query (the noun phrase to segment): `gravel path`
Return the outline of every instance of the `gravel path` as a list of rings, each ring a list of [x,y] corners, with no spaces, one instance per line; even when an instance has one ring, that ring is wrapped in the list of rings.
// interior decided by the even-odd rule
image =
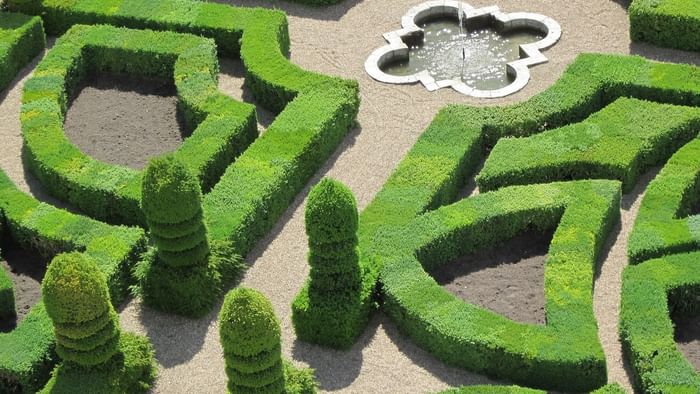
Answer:
[[[359,80],[362,102],[358,119],[359,127],[351,132],[310,183],[314,184],[324,176],[332,176],[346,183],[355,193],[361,210],[368,204],[440,108],[449,103],[469,103],[477,105],[507,104],[524,100],[552,85],[579,52],[604,52],[641,54],[651,58],[700,65],[700,55],[660,49],[630,43],[627,32],[629,28],[624,1],[600,0],[481,0],[470,2],[474,6],[500,5],[504,11],[527,11],[545,14],[557,20],[565,31],[561,41],[545,53],[550,59],[549,63],[532,69],[532,81],[523,91],[504,99],[488,101],[467,98],[448,90],[428,94],[421,86],[393,86],[374,82],[364,72],[363,63],[372,50],[384,44],[381,34],[399,28],[400,17],[419,0],[347,0],[334,7],[318,9],[272,0],[220,0],[234,5],[278,7],[288,12],[292,45],[292,61],[307,69]],[[358,343],[348,352],[336,352],[295,341],[290,316],[290,303],[308,275],[306,239],[303,224],[304,199],[308,191],[308,186],[297,198],[267,237],[260,241],[247,260],[250,266],[243,283],[262,291],[270,298],[282,323],[285,355],[300,365],[310,365],[316,369],[323,390],[362,393],[387,392],[406,393],[435,391],[462,384],[493,383],[484,377],[446,366],[413,344],[382,314],[376,315]],[[226,381],[215,319],[218,309],[203,319],[195,321],[154,313],[133,300],[121,311],[122,327],[148,334],[155,346],[161,369],[155,393],[205,393],[224,392]],[[604,261],[595,286],[595,308],[608,361],[610,380],[630,386],[621,358],[616,331],[620,273],[625,265],[625,240],[640,200],[637,192],[626,199],[621,227]],[[18,117],[20,91],[31,65],[4,98],[0,107],[0,166],[22,188],[48,201],[24,170],[21,161],[21,141]],[[235,98],[249,98],[242,85],[240,64],[224,60],[220,87]],[[272,116],[260,110],[261,129],[270,123]]]

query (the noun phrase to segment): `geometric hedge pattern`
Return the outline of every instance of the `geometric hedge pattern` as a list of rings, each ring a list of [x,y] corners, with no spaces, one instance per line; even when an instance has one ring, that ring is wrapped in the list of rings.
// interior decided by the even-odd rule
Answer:
[[[593,277],[601,248],[619,217],[620,194],[633,188],[639,175],[652,166],[667,163],[648,191],[630,240],[630,265],[623,275],[621,336],[639,388],[651,392],[698,392],[699,376],[675,348],[670,313],[698,313],[698,221],[690,210],[697,202],[699,171],[697,134],[700,130],[700,69],[691,66],[657,63],[639,57],[585,54],[578,57],[554,86],[522,103],[503,107],[448,106],[441,110],[360,217],[359,236],[362,275],[360,321],[367,321],[376,303],[395,321],[402,332],[444,362],[536,389],[592,391],[607,383],[605,361],[592,308]],[[9,0],[10,9],[39,17],[0,16],[2,30],[13,32],[0,37],[0,63],[12,76],[45,45],[43,30],[63,37],[38,68],[23,95],[22,124],[32,170],[49,191],[108,224],[42,204],[18,190],[0,170],[0,213],[2,229],[23,245],[50,256],[74,250],[91,256],[106,276],[113,304],[120,304],[132,280],[130,270],[149,242],[142,228],[118,226],[113,223],[142,224],[138,208],[140,173],[95,161],[70,146],[62,131],[62,117],[74,86],[86,73],[107,70],[173,77],[193,135],[194,153],[181,155],[204,188],[203,209],[211,239],[230,241],[238,254],[245,255],[272,226],[353,125],[359,104],[357,83],[304,71],[288,61],[289,41],[286,18],[282,12],[180,0],[162,0],[155,8],[140,0]],[[426,272],[476,248],[504,241],[532,227],[555,230],[545,265],[546,325],[522,324],[460,300],[442,289]],[[12,333],[0,335],[0,391],[19,386],[29,391],[41,389],[55,360],[53,331],[43,304],[39,303]],[[216,90],[217,55],[242,59],[247,72],[246,82],[259,104],[280,114],[261,137],[256,135],[253,108],[226,98]],[[483,194],[459,200],[458,193],[491,146],[495,148],[478,178]],[[207,126],[228,124],[228,151],[207,138]],[[533,156],[531,166],[520,170],[508,161],[525,160],[517,151]],[[491,392],[534,392],[523,388],[490,387]],[[133,54],[141,66],[131,69],[121,59]],[[57,140],[72,156],[50,151]],[[114,35],[124,38],[121,43],[106,39]],[[583,130],[580,140],[567,138]],[[150,50],[155,39],[163,46]]]

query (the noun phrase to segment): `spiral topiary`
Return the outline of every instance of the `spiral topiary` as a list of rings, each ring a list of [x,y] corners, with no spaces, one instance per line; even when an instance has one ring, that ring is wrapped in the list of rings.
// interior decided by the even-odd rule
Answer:
[[[228,293],[219,316],[220,339],[224,352],[227,375],[229,379],[228,388],[230,393],[281,393],[285,391],[285,379],[283,362],[281,356],[281,338],[280,325],[274,313],[272,305],[260,292],[246,288],[238,288]]]
[[[309,195],[305,215],[306,228],[310,250],[308,257],[310,272],[308,284],[296,298],[293,304],[293,323],[298,338],[305,341],[340,348],[348,348],[360,332],[366,319],[363,315],[360,295],[362,290],[362,274],[359,261],[358,236],[358,215],[356,201],[351,191],[341,183],[335,180],[326,178],[313,188]]]
[[[151,306],[164,311],[192,317],[199,317],[211,309],[221,292],[222,280],[220,272],[211,268],[209,262],[211,253],[201,205],[202,195],[199,183],[186,167],[171,156],[152,159],[144,173],[141,205],[156,248],[156,256],[147,256],[150,260],[140,276],[141,286],[141,294],[145,302]]]
[[[49,266],[42,284],[42,293],[46,310],[53,323],[56,337],[56,352],[64,360],[86,368],[106,363],[119,351],[120,332],[117,315],[111,303],[106,281],[93,259],[81,253],[58,254]]]

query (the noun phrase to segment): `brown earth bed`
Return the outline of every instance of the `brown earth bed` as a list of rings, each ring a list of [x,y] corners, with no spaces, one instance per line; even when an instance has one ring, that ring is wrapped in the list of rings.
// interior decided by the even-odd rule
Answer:
[[[64,126],[66,135],[81,151],[95,159],[109,163],[126,166],[135,169],[141,169],[145,167],[150,158],[176,150],[188,134],[181,116],[177,108],[177,99],[175,86],[171,81],[113,74],[100,74],[89,77],[77,88],[72,102],[66,114]]]
[[[679,349],[695,368],[700,373],[700,316],[690,317],[677,317],[673,319],[676,326],[675,335],[676,342]]]
[[[7,332],[13,330],[29,312],[31,308],[39,301],[41,294],[41,282],[45,273],[47,265],[46,259],[13,243],[3,242],[0,257],[0,265],[4,271],[8,274],[13,283],[15,300],[15,308],[18,315],[14,318],[0,320],[0,332]]]
[[[471,254],[437,268],[431,274],[441,286],[467,302],[489,309],[512,320],[524,323],[545,324],[544,265],[553,233],[542,234],[532,231],[516,237],[498,246]]]

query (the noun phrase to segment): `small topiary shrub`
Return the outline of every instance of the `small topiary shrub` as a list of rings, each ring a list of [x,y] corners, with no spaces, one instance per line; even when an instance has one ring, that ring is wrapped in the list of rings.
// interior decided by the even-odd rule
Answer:
[[[118,326],[118,318],[110,300],[106,281],[93,260],[81,253],[71,253],[57,256],[49,266],[45,278],[42,283],[42,292],[47,312],[53,323],[56,336],[56,352],[64,360],[86,367],[94,366],[105,363],[117,353],[120,333]]]
[[[308,256],[310,267],[310,278],[307,286],[297,297],[293,305],[293,322],[298,337],[302,340],[339,348],[345,348],[351,346],[364,324],[360,295],[362,287],[362,275],[359,263],[357,205],[351,190],[338,181],[326,178],[313,188],[309,195],[305,217],[310,252]]]
[[[143,276],[142,294],[146,303],[158,309],[193,317],[200,316],[212,308],[222,286],[222,279],[219,272],[211,268],[209,262],[211,254],[201,206],[202,195],[199,183],[184,165],[171,156],[153,159],[145,171],[141,203],[157,252]]]
[[[246,288],[238,288],[228,293],[219,316],[220,339],[223,347],[226,366],[226,372],[229,379],[228,386],[229,393],[315,393],[315,384],[310,370],[297,370],[289,363],[282,360],[281,353],[281,334],[279,321],[275,315],[271,303],[258,291]]]
[[[152,348],[147,339],[131,334],[121,335],[118,318],[110,299],[106,280],[93,259],[85,254],[75,252],[56,256],[49,266],[42,284],[42,292],[46,311],[53,323],[56,339],[56,353],[65,361],[54,369],[52,377],[41,393],[73,393],[77,392],[114,394],[144,392],[148,390],[155,377],[156,372]]]

